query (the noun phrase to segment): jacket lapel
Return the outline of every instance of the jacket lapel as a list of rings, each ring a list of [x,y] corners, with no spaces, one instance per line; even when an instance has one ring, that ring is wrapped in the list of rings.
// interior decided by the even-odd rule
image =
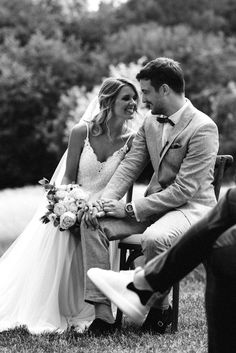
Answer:
[[[174,127],[172,131],[171,136],[169,136],[168,140],[163,148],[161,152],[159,164],[160,164],[163,158],[173,142],[176,138],[186,127],[191,121],[193,119],[194,113],[194,108],[190,101],[188,105],[182,114],[178,122]]]

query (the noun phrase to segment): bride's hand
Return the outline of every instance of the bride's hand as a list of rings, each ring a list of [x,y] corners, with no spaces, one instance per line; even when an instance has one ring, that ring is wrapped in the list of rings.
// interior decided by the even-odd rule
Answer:
[[[99,199],[99,200],[94,201],[92,205],[95,207],[96,207],[97,211],[98,211],[96,216],[97,218],[101,218],[105,216],[104,206],[105,200],[103,200]]]
[[[88,209],[84,212],[83,219],[88,228],[90,228],[94,230],[98,228],[99,227],[99,223],[97,217],[98,212],[99,212],[97,208],[93,204],[89,204],[88,207]]]

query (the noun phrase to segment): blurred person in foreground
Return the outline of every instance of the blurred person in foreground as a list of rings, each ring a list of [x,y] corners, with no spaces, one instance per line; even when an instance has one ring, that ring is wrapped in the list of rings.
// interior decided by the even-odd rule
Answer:
[[[134,271],[113,272],[96,268],[89,270],[88,275],[101,291],[134,321],[140,324],[144,321],[153,302],[160,300],[174,283],[179,281],[203,261],[206,269],[206,286],[205,299],[208,333],[208,353],[236,353],[236,347],[236,272],[236,187],[228,190],[225,196],[221,198],[217,205],[201,220],[194,225],[167,250],[147,263],[144,268],[138,268]]]

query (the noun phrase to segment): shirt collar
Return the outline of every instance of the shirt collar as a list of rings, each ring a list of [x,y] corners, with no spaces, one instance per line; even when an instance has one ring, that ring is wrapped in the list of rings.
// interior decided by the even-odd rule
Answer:
[[[170,116],[168,118],[172,120],[175,124],[178,123],[183,112],[186,108],[189,102],[190,101],[186,98],[185,97],[185,102],[183,106],[180,109]]]

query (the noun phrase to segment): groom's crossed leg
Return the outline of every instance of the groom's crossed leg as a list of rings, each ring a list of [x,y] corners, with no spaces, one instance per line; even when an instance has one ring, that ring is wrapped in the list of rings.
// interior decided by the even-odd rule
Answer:
[[[186,232],[190,228],[191,224],[182,212],[178,210],[170,211],[162,217],[156,222],[146,229],[141,238],[141,243],[145,258],[145,263],[147,263],[154,258],[170,248],[174,241]],[[157,300],[152,302],[152,306],[146,319],[142,326],[143,331],[150,331],[156,333],[165,333],[166,328],[172,321],[172,309],[169,302],[169,296],[167,294]]]

